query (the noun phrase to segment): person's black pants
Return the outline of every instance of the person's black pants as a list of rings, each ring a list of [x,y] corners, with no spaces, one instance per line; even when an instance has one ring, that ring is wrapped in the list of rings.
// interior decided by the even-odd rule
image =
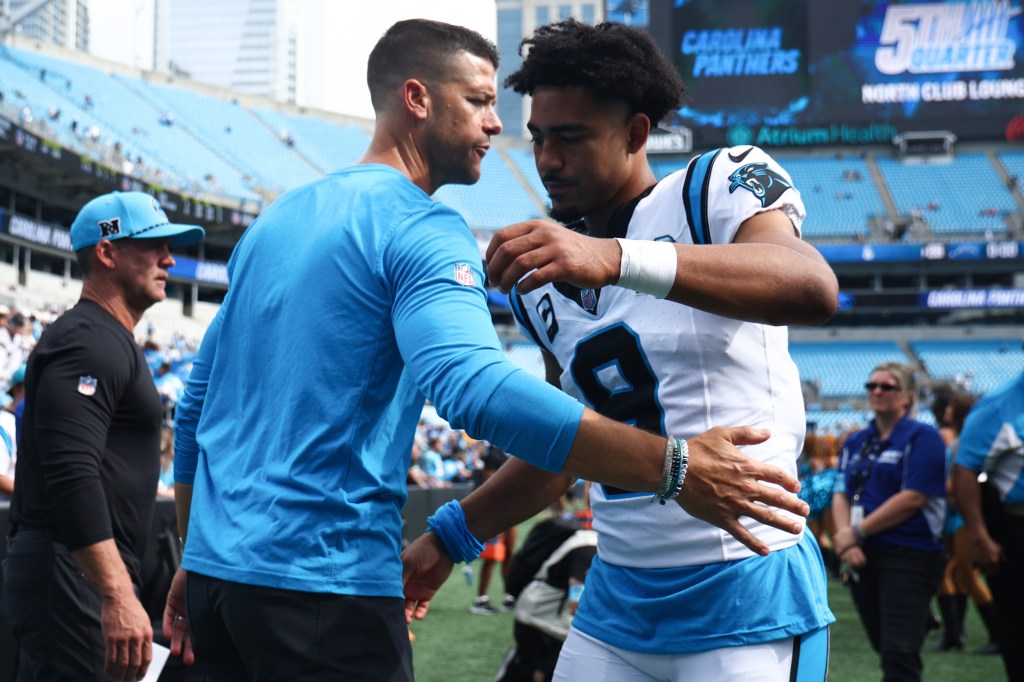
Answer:
[[[930,603],[942,578],[944,562],[941,554],[914,549],[887,547],[865,549],[867,564],[860,572],[860,581],[851,583],[853,600],[872,646],[880,655],[884,682],[921,681],[923,666],[920,652],[926,633],[926,619]]]
[[[3,612],[19,645],[17,682],[39,682],[107,680],[103,673],[105,648],[100,620],[102,600],[79,569],[72,556],[65,546],[52,540],[49,532],[22,527],[8,541],[8,551],[3,567]]]
[[[409,682],[413,681],[412,654],[404,613],[404,601],[398,598],[369,597],[303,592],[236,583],[189,572],[186,593],[190,634],[197,659],[203,662],[213,681],[249,680],[253,682],[355,680],[370,682]]]
[[[998,572],[985,576],[992,592],[1000,649],[1009,682],[1024,682],[1024,516],[1010,514],[999,503],[992,486],[983,486],[984,494],[983,510],[986,527],[993,539],[1002,546],[1005,559]]]
[[[552,679],[562,646],[564,641],[551,636],[532,626],[516,621],[514,627],[514,632],[516,644],[511,655],[507,656],[497,682],[535,682],[538,678],[548,682]]]

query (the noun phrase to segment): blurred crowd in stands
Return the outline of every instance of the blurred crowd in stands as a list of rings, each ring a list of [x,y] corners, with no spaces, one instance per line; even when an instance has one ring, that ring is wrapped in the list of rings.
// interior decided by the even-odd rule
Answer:
[[[412,450],[412,457],[407,480],[409,485],[424,488],[437,488],[448,487],[453,484],[474,482],[474,472],[483,467],[483,458],[489,443],[473,439],[460,430],[453,429],[445,422],[438,418],[425,416],[419,422]]]

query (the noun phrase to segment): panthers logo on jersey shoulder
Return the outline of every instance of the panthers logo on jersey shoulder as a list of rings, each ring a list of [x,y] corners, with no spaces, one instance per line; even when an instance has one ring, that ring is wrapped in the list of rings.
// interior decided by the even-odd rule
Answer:
[[[734,193],[736,189],[741,187],[751,192],[760,200],[762,207],[767,207],[779,199],[786,190],[792,187],[789,181],[773,169],[769,168],[766,162],[752,162],[741,167],[728,176],[731,183],[729,189],[730,194]]]

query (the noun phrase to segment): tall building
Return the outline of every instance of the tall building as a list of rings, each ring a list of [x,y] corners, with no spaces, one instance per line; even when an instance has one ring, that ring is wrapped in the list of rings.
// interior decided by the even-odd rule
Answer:
[[[51,0],[13,23],[12,30],[22,36],[60,45],[69,49],[87,50],[89,45],[89,17],[87,0]],[[17,18],[22,11],[38,4],[37,0],[9,0],[10,17]]]
[[[295,0],[157,0],[154,57],[156,70],[248,94],[267,97],[288,102],[295,102],[297,89],[297,58],[300,22],[297,15],[301,8]]]
[[[573,18],[588,24],[594,24],[603,21],[606,0],[497,0],[497,46],[501,57],[498,77],[499,87],[503,84],[506,77],[521,65],[518,47],[522,38],[532,34],[535,28],[556,21]],[[511,90],[506,90],[502,87],[499,91],[498,112],[504,126],[505,134],[527,136],[525,125],[529,110],[529,98],[522,98]]]

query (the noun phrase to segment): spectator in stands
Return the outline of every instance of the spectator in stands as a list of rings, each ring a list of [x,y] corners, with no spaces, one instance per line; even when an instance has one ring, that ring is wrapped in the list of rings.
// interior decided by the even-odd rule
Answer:
[[[23,364],[15,371],[10,380],[10,385],[8,389],[10,400],[4,408],[15,416],[15,445],[18,442],[21,430],[21,424],[24,407],[24,395],[25,393],[24,384],[26,369],[26,365]]]
[[[22,313],[14,312],[8,319],[6,325],[0,331],[0,379],[8,380],[21,365],[25,363],[35,343],[32,333],[32,328]]]
[[[444,479],[452,483],[462,483],[471,481],[473,477],[473,473],[466,463],[467,453],[465,449],[459,449],[444,458]]]
[[[183,567],[171,587],[164,622],[177,652],[187,629],[173,618],[187,616],[197,655],[232,679],[281,678],[300,670],[310,679],[411,680],[412,672],[405,613],[422,618],[437,587],[431,579],[455,562],[476,558],[488,524],[498,520],[447,502],[432,518],[425,538],[443,568],[409,567],[404,593],[399,555],[404,480],[414,428],[426,396],[451,421],[548,469],[650,492],[663,480],[667,439],[605,419],[505,360],[486,305],[479,249],[459,214],[429,199],[443,184],[476,182],[490,139],[502,129],[494,110],[497,49],[468,29],[425,20],[408,20],[390,27],[371,53],[367,77],[377,117],[369,149],[359,164],[285,194],[264,210],[234,251],[230,270],[231,290],[206,334],[177,416],[175,466],[179,525],[185,540]],[[681,503],[701,505],[715,522],[735,526],[739,513],[772,517],[786,533],[799,532],[799,523],[759,508],[758,500],[799,513],[805,505],[764,479],[795,491],[795,477],[742,456],[733,444],[766,435],[744,428],[714,430],[690,441],[690,471]],[[709,470],[729,490],[724,501],[706,488]],[[330,642],[297,652],[291,642]],[[307,371],[294,371],[299,357]]]
[[[172,224],[155,199],[138,191],[98,196],[84,206],[71,226],[70,235],[83,277],[81,301],[47,330],[29,359],[26,375],[26,403],[17,464],[17,481],[10,511],[11,528],[3,574],[3,610],[20,646],[18,679],[106,680],[142,678],[153,654],[151,622],[137,595],[141,585],[140,555],[154,508],[159,468],[159,444],[162,410],[152,378],[132,333],[148,306],[164,299],[168,267],[175,265],[168,246],[196,243],[204,234],[200,227]]]
[[[422,453],[421,462],[421,466],[427,475],[439,480],[444,480],[444,467],[443,458],[440,451],[442,449],[440,438],[435,436],[428,439]]]
[[[160,456],[160,474],[157,491],[158,496],[174,499],[174,478],[173,469],[174,447],[174,433],[172,423],[167,422],[161,427]]]
[[[985,573],[994,600],[1000,649],[1010,682],[1024,681],[1024,576],[1024,437],[1024,372],[1003,385],[989,392],[976,403],[965,420],[953,469],[955,496],[972,543],[975,562]],[[988,474],[983,484],[978,480],[981,472]]]
[[[874,418],[867,428],[851,435],[843,446],[840,464],[841,473],[833,499],[836,551],[845,566],[845,577],[852,590],[853,599],[873,649],[880,654],[884,680],[921,680],[923,668],[920,651],[924,640],[930,602],[941,580],[944,560],[941,537],[945,514],[945,447],[937,429],[913,418],[916,394],[912,368],[890,361],[874,368],[865,386]]]
[[[7,390],[12,399],[0,410],[0,501],[9,501],[13,494],[17,455],[18,431],[18,419],[15,412],[22,402],[24,391],[23,385],[25,371],[22,365],[11,378],[11,387]]]
[[[171,362],[165,358],[158,368],[154,377],[154,382],[161,397],[165,411],[169,418],[173,418],[174,410],[184,394],[185,387],[182,381],[171,369]]]

